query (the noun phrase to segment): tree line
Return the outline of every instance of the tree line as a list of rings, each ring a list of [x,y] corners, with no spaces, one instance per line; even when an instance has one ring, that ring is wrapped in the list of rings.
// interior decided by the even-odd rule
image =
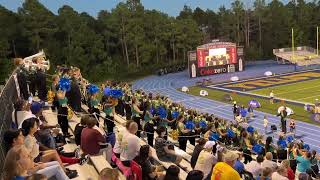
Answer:
[[[266,59],[272,57],[272,49],[276,48],[289,47],[291,42],[291,28],[295,28],[295,44],[316,47],[316,26],[320,24],[320,1],[307,2],[303,0],[293,0],[285,4],[278,0],[273,0],[267,4],[265,0],[255,0],[253,4],[245,4],[239,0],[232,1],[230,9],[222,6],[216,11],[208,9],[197,8],[193,10],[185,5],[177,17],[172,17],[160,11],[145,9],[140,0],[129,0],[120,3],[110,11],[101,10],[96,18],[84,13],[79,13],[69,6],[63,5],[55,15],[37,0],[25,0],[21,8],[15,13],[0,5],[0,81],[7,75],[12,67],[11,57],[24,57],[44,49],[52,64],[65,64],[79,67],[84,75],[93,81],[99,81],[107,79],[122,79],[135,77],[152,73],[158,68],[166,66],[187,63],[187,52],[194,49],[199,45],[209,42],[213,39],[236,42],[239,46],[244,46],[245,50],[246,60]]]

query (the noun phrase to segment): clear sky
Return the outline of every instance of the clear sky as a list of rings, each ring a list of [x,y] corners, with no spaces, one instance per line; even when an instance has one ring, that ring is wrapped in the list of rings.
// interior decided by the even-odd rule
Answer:
[[[156,9],[160,11],[168,14],[172,16],[177,16],[182,9],[184,5],[187,5],[194,9],[197,7],[204,9],[208,9],[217,10],[220,6],[224,5],[229,8],[233,0],[140,0],[146,9]],[[74,9],[79,12],[86,12],[91,15],[95,17],[100,10],[110,10],[116,6],[120,2],[126,0],[38,0],[54,13],[57,14],[58,9],[63,5],[69,5]],[[16,12],[18,7],[20,7],[25,0],[0,0],[0,4],[8,9]],[[242,0],[246,6],[250,6],[253,4],[254,0]],[[282,2],[286,3],[290,0],[281,0]],[[266,0],[267,3],[272,0]]]

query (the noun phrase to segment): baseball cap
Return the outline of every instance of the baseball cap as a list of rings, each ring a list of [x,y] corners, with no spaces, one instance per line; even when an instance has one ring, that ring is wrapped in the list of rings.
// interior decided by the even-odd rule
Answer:
[[[37,102],[32,102],[31,106],[30,110],[31,109],[32,114],[36,114],[45,106],[41,103]]]
[[[231,151],[227,151],[224,155],[224,161],[227,162],[233,161],[237,159],[239,156],[239,155]]]
[[[204,146],[205,149],[208,149],[213,147],[216,143],[215,141],[207,141]]]

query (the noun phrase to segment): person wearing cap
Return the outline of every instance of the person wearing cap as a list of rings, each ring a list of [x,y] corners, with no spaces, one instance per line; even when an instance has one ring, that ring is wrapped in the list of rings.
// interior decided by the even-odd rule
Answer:
[[[215,157],[216,151],[216,145],[215,141],[207,141],[204,146],[204,148],[200,153],[196,164],[194,170],[199,170],[203,172],[204,173],[204,177],[207,177],[209,174],[213,166],[213,165],[217,163],[217,158]]]
[[[233,167],[238,156],[236,153],[229,151],[224,154],[224,162],[218,162],[214,167],[212,171],[212,173],[211,180],[240,180],[240,176],[238,172],[237,171],[233,169]]]

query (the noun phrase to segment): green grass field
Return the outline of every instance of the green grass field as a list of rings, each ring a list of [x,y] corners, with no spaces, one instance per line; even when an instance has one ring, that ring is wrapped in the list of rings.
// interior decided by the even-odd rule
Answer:
[[[199,92],[200,90],[204,90],[208,91],[208,96],[205,97],[207,98],[231,104],[233,103],[231,101],[227,101],[224,99],[224,95],[228,94],[232,96],[233,100],[237,101],[238,104],[247,106],[248,102],[253,99],[258,100],[260,103],[262,107],[256,110],[276,115],[278,107],[279,107],[285,104],[279,102],[272,104],[269,103],[269,100],[262,98],[254,98],[248,95],[246,95],[231,93],[220,90],[210,89],[212,88],[206,88],[194,86],[195,87],[189,87],[190,92],[189,93],[196,96],[199,96]],[[303,106],[294,105],[290,104],[285,105],[289,107],[293,110],[295,114],[291,116],[293,118],[297,120],[306,122],[320,126],[320,123],[317,123],[311,120],[310,117],[311,113],[305,111]],[[291,90],[297,90],[299,89],[295,87],[295,88]],[[263,95],[265,95],[265,93],[270,91],[266,90]],[[320,84],[319,82],[318,84],[314,84],[319,86]],[[274,92],[277,93],[277,91]]]
[[[264,89],[250,91],[250,93],[262,95],[267,96],[269,96],[271,90],[273,90],[274,94],[276,98],[282,98],[290,100],[293,100],[306,103],[314,103],[316,99],[320,99],[320,79],[315,79],[317,80],[312,80],[301,82],[290,84],[271,87],[267,88],[262,88]]]

